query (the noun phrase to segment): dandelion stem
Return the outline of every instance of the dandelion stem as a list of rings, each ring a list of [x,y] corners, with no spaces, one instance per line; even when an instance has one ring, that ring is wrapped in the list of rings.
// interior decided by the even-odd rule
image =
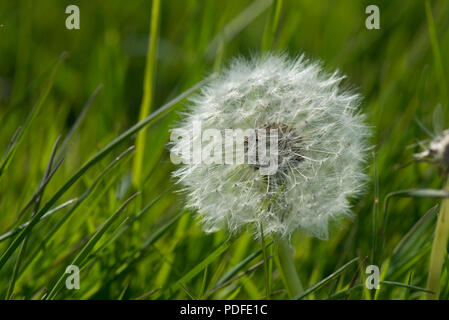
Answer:
[[[429,270],[427,282],[427,289],[432,292],[427,293],[427,300],[435,300],[439,298],[440,284],[441,273],[446,253],[449,234],[449,198],[443,198],[435,231],[431,254]],[[444,190],[449,192],[449,179],[448,177]]]
[[[296,270],[293,259],[292,250],[289,242],[286,238],[282,237],[276,237],[275,241],[279,263],[281,273],[286,287],[291,298],[295,297],[303,291],[302,285],[298,276]]]

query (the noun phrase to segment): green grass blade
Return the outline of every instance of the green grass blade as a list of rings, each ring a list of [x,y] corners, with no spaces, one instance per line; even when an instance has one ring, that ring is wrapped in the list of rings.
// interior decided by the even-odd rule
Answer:
[[[156,57],[159,33],[159,29],[160,9],[161,5],[160,0],[152,0],[152,8],[150,24],[150,28],[145,70],[143,89],[143,96],[140,109],[139,121],[141,121],[147,117],[151,110],[153,99],[153,89],[155,80],[156,62]],[[133,183],[137,188],[141,188],[141,184],[143,179],[142,168],[143,163],[146,138],[146,130],[142,130],[136,137],[136,152],[133,165]]]
[[[49,240],[71,215],[81,204],[95,188],[105,174],[111,169],[126,155],[133,151],[135,147],[131,147],[126,150],[109,164],[98,176],[91,186],[80,196],[78,200],[72,208],[65,214],[46,236],[41,243],[42,244],[40,248],[44,247],[46,242]],[[32,229],[42,218],[42,217],[50,212],[51,205],[47,204],[40,211],[29,220],[25,228],[21,230],[19,234],[11,243],[0,259],[0,269],[8,259],[23,239],[30,233]],[[38,255],[34,254],[31,259],[35,258]],[[29,263],[26,265],[30,265],[30,261]]]
[[[388,208],[389,202],[393,197],[410,198],[449,198],[449,192],[443,190],[435,189],[425,189],[421,188],[419,189],[409,189],[392,192],[386,195],[384,200],[383,213],[381,224],[380,232],[381,244],[378,250],[382,251],[384,245],[386,233],[386,229],[388,216]]]
[[[267,248],[266,248],[264,236],[263,231],[263,227],[261,223],[260,222],[259,226],[261,234],[261,244],[263,255],[264,267],[265,283],[266,299],[270,299],[271,292],[270,283],[271,276],[268,263]]]
[[[157,292],[162,288],[157,288],[152,290],[148,292],[147,292],[140,296],[132,300],[144,300]]]
[[[372,214],[372,236],[371,247],[372,245],[371,252],[371,263],[373,264],[377,263],[376,257],[377,251],[377,239],[378,235],[377,228],[377,223],[379,207],[379,178],[377,168],[376,155],[373,151],[374,180],[374,194],[375,198],[373,203]]]
[[[262,42],[262,52],[272,50],[273,44],[275,38],[282,6],[283,0],[275,0],[269,17],[265,26]]]
[[[43,220],[49,217],[55,213],[78,201],[78,197],[73,199],[69,200],[49,211],[44,215],[42,216],[40,220]],[[0,236],[0,242],[2,242],[12,237],[16,234],[18,233],[26,227],[30,222],[29,220],[16,228],[1,235]]]
[[[129,286],[129,282],[127,282],[124,288],[118,298],[118,300],[123,300],[124,297],[126,293]]]
[[[380,281],[380,284],[384,284],[384,285],[400,287],[406,288],[423,292],[427,293],[431,293],[433,292],[424,288],[407,284],[398,282],[390,281],[382,280],[384,281]]]
[[[206,58],[212,59],[216,54],[219,48],[221,43],[227,43],[230,41],[240,32],[261,14],[272,4],[273,0],[255,0],[249,5],[239,14],[230,22],[224,27],[220,33],[215,36],[206,49]]]
[[[119,278],[122,277],[132,270],[133,266],[139,262],[140,260],[144,258],[148,248],[163,236],[185,213],[184,210],[177,215],[161,226],[152,234],[136,252],[134,252],[128,260],[117,268],[113,276],[106,281],[105,282],[104,286],[107,286]]]
[[[414,236],[415,232],[419,230],[419,227],[423,225],[423,224],[430,216],[434,214],[438,206],[439,205],[435,205],[424,214],[416,223],[401,239],[393,250],[393,255],[394,255],[399,252],[402,248],[406,246],[407,242]]]
[[[216,286],[206,294],[209,296],[219,290],[229,285],[235,281],[252,272],[261,266],[264,265],[265,261],[261,260],[246,270],[237,275],[236,275],[228,280],[217,286]],[[272,257],[268,257],[268,261],[272,261]]]
[[[334,272],[317,283],[300,294],[295,297],[294,296],[294,300],[298,300],[303,299],[303,298],[317,290],[330,281],[335,278],[357,261],[359,260],[359,258],[355,258],[350,261]]]
[[[389,193],[384,200],[383,212],[383,216],[381,226],[381,231],[385,233],[385,224],[386,226],[388,215],[387,217],[388,206],[389,202],[392,197],[411,198],[449,198],[449,192],[443,190],[435,189],[407,189],[405,190],[401,190]]]
[[[428,25],[428,29],[429,33],[432,50],[434,56],[436,72],[438,76],[440,81],[439,80],[441,98],[446,106],[449,98],[446,79],[440,51],[436,29],[435,24],[433,17],[432,11],[429,0],[425,0],[425,7],[426,17]]]
[[[35,201],[35,206],[32,215],[34,215],[38,211],[45,188],[48,183],[47,179],[51,171],[53,163],[60,140],[60,135],[56,141],[53,148],[46,170],[42,179],[41,184],[42,188]],[[14,290],[18,274],[21,267],[21,263],[26,249],[28,237],[25,237],[21,244],[18,256],[17,257],[16,262],[13,269],[13,273],[11,277],[9,286],[6,295],[5,299],[9,299],[12,294]]]
[[[70,140],[84,119],[91,106],[98,95],[103,88],[103,84],[102,83],[97,86],[97,87],[92,94],[88,100],[80,114],[77,118],[75,122],[71,127],[68,133],[62,142],[57,155],[57,158],[60,158],[61,154],[61,153],[65,151]]]
[[[33,218],[28,225],[17,237],[0,257],[0,271],[18,247],[21,241],[34,227],[42,216],[51,209],[51,208],[70,188],[86,171],[100,161],[107,155],[117,146],[151,123],[162,117],[173,109],[175,105],[187,97],[210,80],[214,76],[210,76],[195,85],[151,114],[146,118],[130,128],[115,139],[98,152],[77,171],[54,195]]]
[[[174,290],[179,284],[183,284],[187,282],[202,271],[203,271],[205,267],[211,263],[224,252],[227,250],[232,243],[232,241],[228,240],[226,240],[220,245],[211,253],[204,259],[190,270],[171,286],[169,289],[170,292]]]
[[[74,206],[63,215],[47,234],[41,242],[35,253],[31,256],[31,260],[27,262],[29,266],[33,260],[33,258],[37,257],[37,253],[42,249],[46,247],[45,246],[64,224],[69,218],[81,205],[94,191],[98,185],[100,181],[104,178],[106,174],[110,171],[122,160],[129,155],[135,150],[133,146],[126,150],[121,154],[114,159],[96,178],[86,191],[78,198]]]
[[[249,255],[235,266],[223,275],[217,282],[215,286],[212,290],[214,290],[221,285],[229,280],[233,277],[251,261],[257,257],[262,254],[262,249],[259,249]],[[267,245],[268,248],[272,243],[272,242]]]
[[[154,199],[139,212],[134,217],[130,218],[118,232],[114,240],[119,237],[136,222],[140,220],[144,215],[147,212],[173,187],[170,187],[165,190]]]
[[[7,147],[5,152],[3,156],[2,157],[1,161],[3,164],[3,162],[7,156],[8,156],[9,152],[16,142],[20,132],[21,132],[22,128],[23,127],[18,127],[20,128],[17,128],[10,140]]]
[[[83,263],[98,242],[106,231],[110,228],[113,223],[119,216],[130,202],[139,194],[136,193],[130,197],[109,217],[98,229],[92,237],[75,258],[70,265],[75,265],[81,267]],[[63,284],[64,279],[67,278],[65,272],[59,279],[46,297],[46,299],[54,299],[57,293],[61,288]]]
[[[25,121],[22,129],[18,134],[13,145],[10,148],[0,164],[0,179],[7,169],[15,154],[23,139],[31,124],[39,112],[47,97],[53,85],[56,74],[60,66],[67,56],[67,52],[63,52],[59,58],[51,73],[50,77],[47,82],[39,98],[37,104],[33,108]]]

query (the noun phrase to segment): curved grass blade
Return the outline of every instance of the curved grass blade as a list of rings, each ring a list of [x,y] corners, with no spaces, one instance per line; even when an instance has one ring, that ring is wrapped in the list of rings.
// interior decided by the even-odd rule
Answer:
[[[126,293],[130,283],[128,282],[130,281],[128,281],[122,291],[118,298],[118,300],[123,300],[124,297]]]
[[[123,211],[126,207],[139,193],[135,193],[124,202],[97,230],[92,237],[75,258],[72,262],[71,265],[81,266],[90,253],[106,231],[110,228],[113,223]],[[45,299],[53,299],[58,292],[62,286],[63,282],[66,277],[65,272],[59,279],[46,297]]]
[[[106,238],[101,246],[92,254],[93,260],[94,260],[98,259],[100,252],[116,240],[120,234],[119,231],[123,229],[121,228],[129,221],[129,217],[130,216],[126,217],[120,222],[116,228],[110,232],[112,234],[107,238]]]
[[[157,229],[145,242],[129,259],[116,269],[115,273],[112,277],[105,281],[105,284],[98,291],[107,286],[119,278],[125,275],[132,270],[133,266],[146,256],[145,254],[149,246],[150,246],[163,236],[186,212],[182,211],[177,215]]]
[[[117,163],[134,150],[134,146],[132,146],[126,150],[112,161],[97,177],[92,184],[77,200],[74,206],[61,217],[60,219],[46,235],[37,248],[30,255],[30,259],[26,263],[22,273],[23,274],[27,267],[31,265],[34,259],[38,257],[38,253],[45,248],[46,243],[53,237],[60,228],[77,209],[83,201],[87,199],[90,194],[96,189],[96,187],[106,173],[116,166]],[[42,217],[50,215],[50,211]],[[31,221],[26,224],[28,225]]]
[[[31,259],[27,262],[27,266],[31,265],[32,261],[38,256],[39,251],[45,248],[45,246],[50,240],[57,232],[68,219],[94,191],[99,183],[108,172],[113,168],[122,160],[128,155],[130,155],[134,150],[134,146],[131,146],[118,156],[99,174],[91,185],[78,199],[75,205],[61,217],[58,221],[47,234],[41,242],[40,245],[31,256]]]
[[[328,276],[300,294],[293,298],[295,300],[299,300],[304,298],[304,297],[317,290],[330,281],[336,277],[344,271],[350,266],[354,263],[360,259],[357,257],[348,262],[340,268]]]
[[[70,129],[68,133],[61,144],[59,150],[63,151],[66,150],[68,143],[72,137],[76,130],[80,125],[89,110],[95,99],[103,88],[103,84],[101,82],[94,91],[88,100],[80,114],[77,118],[75,122]],[[57,158],[60,158],[61,154],[58,151]]]
[[[154,289],[132,300],[144,300],[160,290],[161,290],[161,288],[158,288]]]
[[[179,285],[185,283],[190,280],[204,269],[208,265],[212,262],[219,256],[228,249],[233,242],[227,239],[212,252],[208,256],[195,266],[171,286],[167,289],[171,292]]]
[[[432,9],[429,0],[425,0],[425,5],[426,19],[428,24],[428,28],[431,45],[434,58],[435,66],[435,70],[439,78],[440,92],[443,103],[447,105],[449,97],[447,89],[447,84],[445,75],[444,68],[442,61],[440,48],[439,46],[435,23],[433,18]]]
[[[9,143],[3,156],[1,160],[3,162],[5,158],[8,154],[11,149],[17,140],[18,136],[22,129],[22,127],[18,127],[11,138]]]
[[[230,270],[223,275],[217,282],[215,286],[212,290],[214,290],[229,280],[233,277],[251,261],[257,257],[262,254],[262,249],[260,249],[248,255],[244,260],[243,260]],[[271,241],[266,247],[268,248],[272,243]]]
[[[35,204],[32,216],[35,215],[39,208],[41,202],[42,196],[45,190],[45,188],[49,181],[48,177],[51,171],[53,163],[60,140],[60,136],[58,136],[53,148],[48,164],[40,185],[42,187],[40,192],[39,192],[35,201]],[[13,271],[8,289],[6,295],[5,299],[8,299],[13,293],[18,274],[20,269],[23,256],[26,250],[28,239],[27,235],[23,240],[14,266]],[[58,170],[56,167],[54,171]],[[60,162],[62,163],[63,158]]]
[[[403,283],[391,281],[388,281],[384,280],[379,282],[381,284],[392,286],[394,286],[406,288],[423,292],[428,293],[433,293],[433,292],[424,288]]]
[[[282,6],[283,0],[274,0],[275,4],[272,5],[272,9],[266,23],[262,39],[262,52],[268,51],[272,49],[272,48],[276,33]]]
[[[195,85],[151,114],[142,121],[137,123],[108,144],[98,152],[79,169],[54,195],[33,218],[28,225],[17,237],[6,250],[0,258],[0,271],[18,247],[21,241],[33,228],[39,221],[42,216],[51,209],[51,208],[80,177],[90,168],[101,160],[113,150],[117,146],[151,123],[152,123],[172,110],[176,104],[184,99],[210,80],[215,75],[213,75],[199,82]]]
[[[263,260],[261,260],[246,270],[237,275],[221,284],[216,286],[206,294],[209,296],[219,290],[229,285],[233,282],[252,272],[264,264],[266,262]],[[268,260],[271,260],[272,257],[268,257]]]
[[[406,190],[401,190],[393,192],[387,194],[384,200],[383,214],[381,228],[381,232],[384,232],[387,219],[387,214],[388,206],[389,202],[392,197],[415,198],[449,198],[449,192],[443,190],[437,189],[404,189]]]
[[[135,150],[135,146],[131,146],[114,159],[109,165],[104,168],[100,174],[96,177],[94,181],[91,185],[79,198],[79,200],[73,208],[67,212],[61,218],[51,230],[46,238],[42,242],[42,248],[50,239],[68,219],[75,211],[88,197],[96,188],[105,175],[115,167],[121,161],[127,156],[131,155],[131,153]]]
[[[393,250],[392,254],[393,256],[399,252],[406,244],[414,234],[425,221],[432,215],[433,215],[438,207],[438,204],[428,210],[412,227],[401,239],[398,243]]]
[[[348,298],[349,296],[352,292],[353,291],[357,289],[362,289],[364,286],[364,284],[360,283],[359,284],[355,284],[355,285],[345,290],[340,291],[334,294],[327,298],[327,300],[333,300],[337,299]]]
[[[435,189],[428,189],[420,188],[418,189],[408,189],[392,192],[386,195],[384,199],[383,213],[380,232],[381,234],[381,240],[382,242],[379,250],[383,250],[383,245],[385,241],[385,237],[388,214],[387,215],[389,202],[392,197],[413,198],[449,198],[449,192],[443,190]]]
[[[74,198],[60,205],[49,211],[44,215],[42,216],[40,220],[43,220],[49,217],[58,211],[59,211],[72,204],[77,202],[79,198]],[[1,235],[0,236],[0,242],[4,241],[15,235],[25,228],[29,223],[31,221],[28,221],[14,229]]]
[[[205,53],[206,57],[210,59],[214,57],[222,42],[226,43],[230,41],[242,30],[254,20],[272,4],[273,0],[255,0],[250,4],[240,13],[231,21],[224,27],[220,33],[215,36],[206,49]]]
[[[119,230],[111,240],[111,244],[113,242],[124,233],[127,229],[131,227],[133,223],[137,221],[142,218],[144,214],[158,202],[169,190],[173,188],[173,185],[165,190],[154,199],[148,204],[136,215],[124,221],[123,225],[121,225]]]
[[[17,215],[16,220],[16,222],[19,221],[22,216],[31,206],[34,203],[39,199],[41,194],[56,172],[64,160],[68,150],[66,150],[59,160],[55,166],[44,178],[39,187],[28,202]]]
[[[46,99],[53,85],[56,74],[59,68],[63,61],[67,58],[68,54],[64,51],[59,58],[51,73],[50,77],[47,82],[38,100],[37,104],[33,107],[24,124],[22,130],[20,130],[17,136],[14,140],[14,144],[9,148],[7,153],[3,159],[0,165],[0,179],[6,170],[11,162],[15,154],[31,124],[40,110]]]
[[[431,241],[433,234],[433,227],[436,220],[436,210],[439,205],[435,205],[424,214],[401,239],[393,250],[391,256],[391,260],[389,265],[387,277],[394,280],[401,279],[403,275],[413,268],[430,250],[431,246]]]

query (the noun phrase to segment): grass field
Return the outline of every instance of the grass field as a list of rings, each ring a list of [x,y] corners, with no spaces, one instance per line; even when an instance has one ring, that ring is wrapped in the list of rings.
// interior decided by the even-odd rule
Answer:
[[[241,0],[218,1],[166,0],[153,7],[150,0],[116,1],[22,1],[0,1],[0,299],[241,299],[288,299],[273,253],[270,239],[266,239],[266,263],[260,241],[253,241],[249,232],[230,237],[223,231],[206,235],[194,213],[183,209],[184,195],[178,192],[170,173],[177,167],[171,163],[167,146],[170,132],[186,105],[184,98],[197,88],[197,84],[237,55],[247,56],[270,50],[286,52],[293,57],[304,52],[308,57],[321,60],[327,71],[338,69],[347,75],[343,86],[357,89],[364,97],[362,107],[374,132],[372,142],[375,147],[367,169],[371,178],[367,194],[353,202],[355,216],[333,229],[327,242],[298,233],[293,238],[296,268],[306,290],[303,299],[424,299],[433,237],[441,198],[391,197],[388,204],[387,219],[383,219],[386,195],[394,191],[417,188],[441,189],[445,181],[436,167],[425,163],[414,163],[402,169],[420,149],[416,142],[430,140],[429,132],[439,133],[446,128],[449,118],[448,102],[449,2],[444,0],[417,1]],[[371,264],[380,266],[380,289],[375,292],[364,287],[366,266]],[[73,264],[81,268],[80,290],[69,290],[65,288],[66,267]],[[74,3],[80,7],[80,30],[67,30],[65,7]],[[374,3],[380,8],[380,30],[367,30],[365,7]],[[449,299],[449,260],[446,252],[441,281],[440,299]],[[145,126],[132,127],[143,118]]]

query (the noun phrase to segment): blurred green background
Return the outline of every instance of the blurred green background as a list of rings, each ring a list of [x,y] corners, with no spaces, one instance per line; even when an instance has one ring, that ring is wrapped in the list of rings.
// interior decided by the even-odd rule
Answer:
[[[431,138],[419,124],[436,134],[447,127],[448,105],[449,1],[428,1],[428,12],[424,1],[283,0],[223,1],[165,0],[160,4],[160,25],[152,81],[152,111],[173,99],[237,55],[248,56],[270,48],[295,56],[304,53],[311,58],[320,59],[328,71],[339,69],[348,76],[343,86],[357,89],[364,97],[362,108],[374,130],[374,150],[368,169],[372,178],[366,196],[354,202],[355,218],[334,229],[328,241],[322,241],[299,234],[294,236],[295,264],[306,289],[333,274],[331,278],[304,299],[366,299],[374,297],[363,287],[366,265],[373,263],[381,266],[382,283],[374,298],[383,299],[422,299],[426,281],[429,256],[437,210],[429,211],[440,200],[391,198],[385,228],[380,228],[386,194],[401,189],[442,187],[442,179],[435,167],[421,163],[398,169],[412,159],[413,153],[421,150],[415,143]],[[40,210],[78,169],[107,144],[138,121],[142,101],[152,2],[148,0],[118,1],[21,0],[0,2],[0,157],[19,128],[27,128],[7,167],[0,175],[0,253],[4,254],[18,233],[1,238],[30,219],[35,203],[24,214],[19,214],[39,187],[58,135],[63,142],[55,160],[61,159],[63,147],[69,147],[66,157],[46,187],[40,203]],[[81,290],[67,290],[63,285],[52,297],[62,299],[262,299],[267,293],[261,244],[246,233],[230,238],[224,232],[205,234],[200,227],[194,213],[183,211],[183,194],[178,192],[170,173],[173,169],[166,146],[170,132],[185,104],[183,100],[164,117],[148,125],[139,184],[133,184],[133,158],[127,155],[102,176],[95,189],[71,213],[73,202],[42,220],[26,233],[26,245],[17,246],[0,270],[0,298],[38,299],[53,289],[67,267],[78,256],[81,273]],[[89,168],[52,207],[80,197],[114,158],[135,142],[134,135],[111,151],[105,158]],[[268,285],[271,299],[287,298],[275,261],[270,259],[266,266],[270,277]],[[65,29],[66,7],[74,3],[80,7],[80,30]],[[380,30],[367,30],[365,7],[376,4],[380,10]],[[98,229],[136,190],[141,192],[106,228]],[[449,299],[449,265],[447,257],[442,278],[442,299]],[[25,121],[49,84],[50,90],[27,127]],[[90,96],[101,83],[103,87],[88,110],[84,108]],[[68,53],[52,80],[51,73],[63,51]],[[105,231],[98,242],[88,242],[97,230]],[[359,260],[348,265],[338,274],[333,273],[357,256]],[[278,25],[272,23],[279,7]],[[270,257],[274,252],[270,245],[267,250]],[[140,210],[153,203],[147,211]]]

